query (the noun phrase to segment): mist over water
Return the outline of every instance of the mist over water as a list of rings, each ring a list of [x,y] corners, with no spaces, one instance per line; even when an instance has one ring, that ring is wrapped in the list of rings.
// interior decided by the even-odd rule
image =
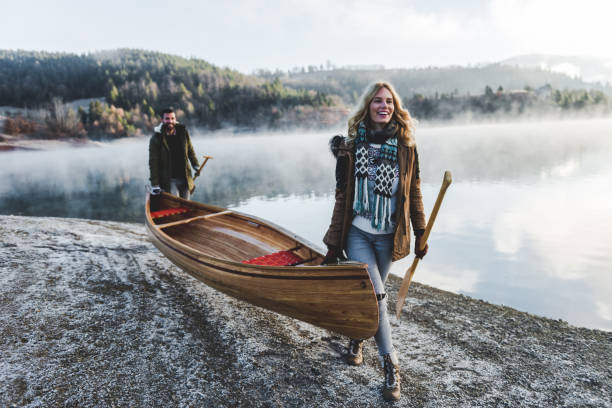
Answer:
[[[106,144],[102,147],[87,147],[41,151],[17,151],[1,155],[2,165],[0,169],[0,212],[6,214],[45,216],[63,216],[138,222],[143,220],[145,187],[148,183],[148,138],[132,140],[122,140]],[[289,135],[284,134],[237,136],[230,134],[217,134],[213,137],[192,136],[192,141],[200,162],[204,154],[215,157],[206,164],[200,178],[196,180],[196,189],[192,199],[225,207],[235,206],[253,197],[273,198],[292,195],[327,195],[334,186],[333,173],[334,161],[327,148],[328,134],[305,133]]]
[[[612,188],[612,120],[571,121],[423,128],[417,130],[423,193],[427,215],[431,211],[445,170],[452,170],[454,181],[447,194],[430,239],[430,253],[418,267],[415,280],[453,291],[554,318],[561,318],[577,325],[612,330]],[[246,135],[215,134],[207,137],[194,132],[193,141],[197,155],[214,155],[196,181],[195,200],[234,209],[268,219],[304,237],[319,246],[330,219],[333,202],[335,162],[326,144],[334,132],[305,132]],[[148,181],[148,138],[115,142],[99,148],[81,148],[36,152],[18,151],[0,154],[0,213],[42,216],[58,216],[142,222],[145,188]],[[413,259],[409,257],[394,264],[392,272],[402,276]]]

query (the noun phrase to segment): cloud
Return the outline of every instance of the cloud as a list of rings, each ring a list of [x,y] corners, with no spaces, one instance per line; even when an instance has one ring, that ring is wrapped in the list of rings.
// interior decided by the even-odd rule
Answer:
[[[612,53],[607,43],[612,34],[612,27],[607,20],[612,11],[612,3],[603,0],[565,1],[541,0],[467,0],[463,2],[412,0],[382,0],[377,2],[340,0],[332,2],[320,0],[305,1],[291,0],[262,3],[252,0],[240,0],[229,2],[195,1],[178,1],[169,3],[153,0],[144,8],[134,3],[109,0],[102,5],[65,0],[57,2],[45,9],[35,2],[12,2],[1,6],[3,15],[27,15],[27,25],[18,19],[7,19],[0,29],[0,37],[12,40],[2,47],[80,52],[120,47],[137,47],[205,59],[217,65],[228,66],[249,72],[257,68],[287,68],[325,63],[328,59],[336,65],[378,64],[393,67],[463,64],[497,61],[519,54],[531,53],[596,55],[607,56]],[[159,29],[166,24],[170,29]]]
[[[515,54],[526,53],[541,53],[567,55],[610,55],[608,43],[612,32],[609,22],[609,17],[612,12],[612,3],[605,0],[564,1],[546,0],[492,0],[490,4],[490,26],[495,28],[496,36],[508,45],[508,51]]]
[[[500,215],[493,225],[492,232],[494,247],[496,251],[506,255],[514,255],[518,253],[522,244],[522,236],[525,231],[522,225],[521,214],[514,212],[505,212]]]
[[[609,234],[612,224],[606,214],[612,206],[612,196],[598,193],[596,201],[588,198],[600,190],[600,186],[606,185],[606,177],[602,176],[578,182],[568,178],[562,184],[550,179],[551,186],[544,188],[525,189],[515,201],[509,203],[501,212],[501,216],[495,221],[492,232],[496,249],[505,254],[518,254],[520,250],[529,250],[542,260],[541,264],[548,267],[542,272],[559,279],[593,279],[602,273],[599,265],[598,254],[606,252],[601,248],[612,247],[612,241]]]

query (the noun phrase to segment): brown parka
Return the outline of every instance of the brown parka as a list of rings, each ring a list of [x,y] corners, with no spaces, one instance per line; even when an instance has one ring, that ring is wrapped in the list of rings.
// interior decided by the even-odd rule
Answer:
[[[392,256],[392,260],[396,261],[410,254],[410,220],[414,229],[420,233],[425,229],[426,224],[421,194],[418,155],[415,144],[409,145],[398,141],[399,183],[397,193],[397,203],[395,217],[395,226]],[[355,187],[354,172],[355,149],[354,142],[336,135],[330,143],[333,153],[336,157],[336,180],[335,203],[329,228],[323,239],[324,243],[330,248],[346,250],[347,235],[352,223],[353,215],[354,185]]]
[[[181,141],[180,145],[184,148],[184,155],[185,179],[189,190],[193,190],[194,184],[190,167],[199,168],[199,163],[194,151],[189,134],[185,126],[177,123],[175,126],[176,132],[174,135],[165,135],[162,130],[157,128],[149,143],[149,160],[150,180],[151,186],[158,186],[168,192],[170,191],[171,165],[171,153],[166,138],[171,137],[178,137]]]

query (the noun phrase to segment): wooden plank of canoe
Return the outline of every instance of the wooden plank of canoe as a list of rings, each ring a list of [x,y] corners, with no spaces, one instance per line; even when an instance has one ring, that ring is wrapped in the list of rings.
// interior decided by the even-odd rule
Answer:
[[[366,338],[374,335],[378,325],[378,309],[373,288],[364,265],[281,267],[254,266],[237,263],[242,260],[305,243],[291,233],[239,213],[235,213],[222,217],[176,224],[163,230],[156,228],[152,220],[147,216],[147,228],[154,244],[173,262],[187,272],[208,285],[231,296],[282,314],[299,319],[353,338]],[[192,204],[186,201],[163,195],[157,207],[164,208]],[[319,265],[323,255],[309,247],[305,246],[298,251],[303,258],[316,257],[312,265]],[[193,202],[193,209],[203,215],[220,212],[226,209]]]
[[[253,271],[252,266],[230,265],[214,259],[199,260],[196,254],[189,254],[155,238],[156,246],[172,261],[201,281],[227,294],[265,308],[356,338],[373,336],[377,330],[378,312],[373,290],[366,271],[357,269],[353,270],[345,268],[339,273],[328,268],[292,268],[300,270],[298,274],[290,273],[290,278],[279,268],[268,268],[268,273],[261,275],[256,274],[248,275],[248,271]]]
[[[211,230],[207,228],[189,229],[189,227],[181,226],[172,231],[172,238],[209,256],[227,260],[240,261],[250,259],[265,254],[268,249],[275,251],[275,249],[267,247],[263,248],[261,247],[225,234],[211,233]]]
[[[289,238],[270,233],[269,228],[259,226],[255,227],[247,224],[244,221],[240,223],[225,218],[223,222],[214,222],[210,220],[202,222],[196,220],[188,225],[178,224],[164,231],[169,236],[205,254],[223,259],[239,262],[260,256],[298,246],[296,242]],[[310,250],[296,252],[305,259],[313,257]]]

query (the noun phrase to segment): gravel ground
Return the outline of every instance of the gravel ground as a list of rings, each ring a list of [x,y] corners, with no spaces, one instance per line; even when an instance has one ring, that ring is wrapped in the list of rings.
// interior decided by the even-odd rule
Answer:
[[[204,285],[174,266],[149,243],[143,225],[70,219],[0,216],[0,348],[0,406],[133,407],[201,406],[288,407],[372,407],[385,405],[380,394],[382,377],[373,340],[366,342],[364,365],[350,368],[341,361],[347,339],[315,327],[232,299]],[[402,400],[387,405],[414,407],[612,407],[612,333],[570,326],[565,322],[547,319],[415,283],[411,287],[401,321],[392,320],[394,339],[401,357]],[[390,305],[395,299],[400,280],[390,277]]]

